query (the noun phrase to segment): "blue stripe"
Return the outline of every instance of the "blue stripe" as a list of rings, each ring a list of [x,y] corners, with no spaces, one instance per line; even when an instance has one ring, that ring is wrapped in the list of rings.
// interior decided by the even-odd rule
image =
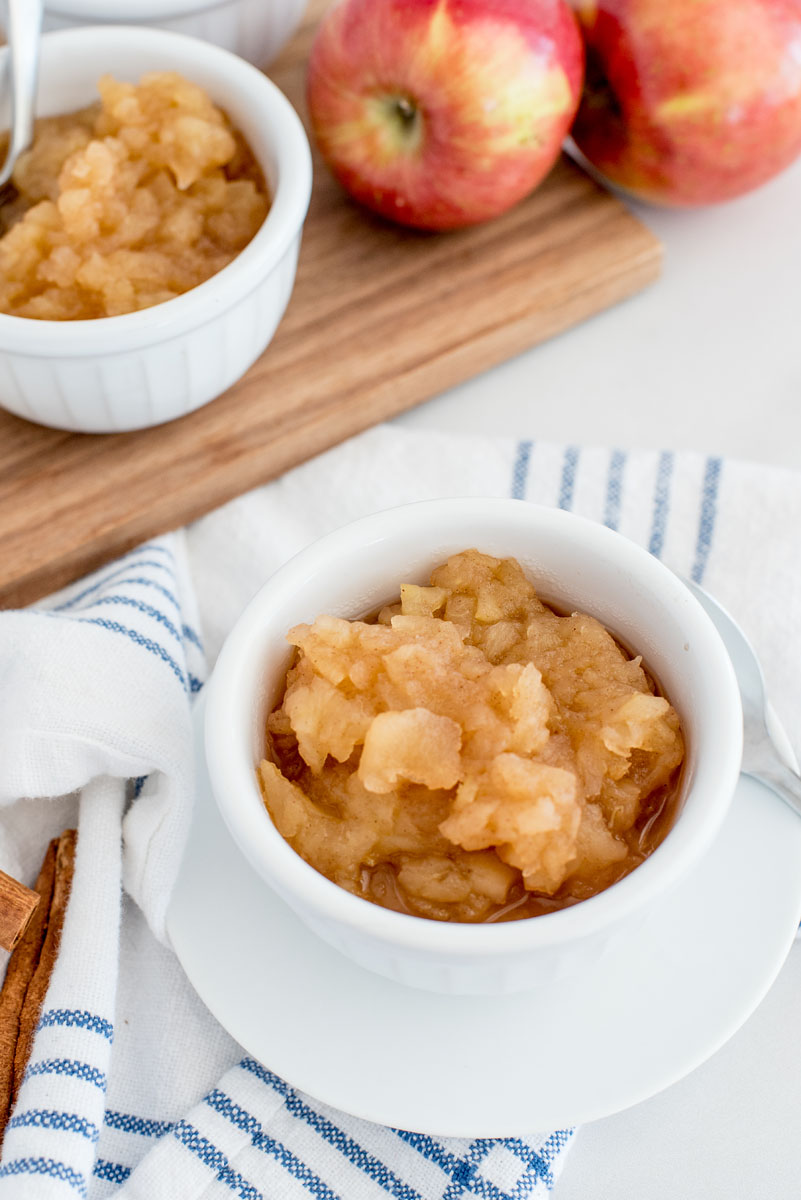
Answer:
[[[188,691],[188,684],[181,668],[172,656],[159,644],[144,636],[136,630],[129,628],[118,623],[100,618],[85,618],[75,618],[77,622],[92,624],[123,635],[162,660],[179,680],[186,691]]]
[[[202,641],[199,636],[191,627],[184,623],[182,626],[182,632],[184,639],[189,641],[194,644],[201,653],[204,653]]]
[[[532,1194],[539,1190],[539,1184],[544,1183],[549,1191],[553,1186],[555,1181],[553,1173],[547,1162],[539,1156],[535,1157],[526,1166],[522,1174],[509,1194],[507,1200],[529,1200]]]
[[[168,558],[172,563],[176,559],[171,549],[152,543],[144,543],[134,549],[121,557],[125,558],[141,552],[150,553],[158,553],[163,555]]]
[[[174,1128],[172,1132],[173,1136],[208,1167],[216,1173],[216,1178],[235,1192],[244,1200],[264,1200],[262,1193],[231,1168],[228,1158],[186,1121],[182,1120]]]
[[[95,1124],[78,1114],[49,1109],[33,1108],[15,1114],[8,1123],[8,1128],[17,1128],[30,1127],[46,1129],[62,1132],[69,1132],[76,1133],[94,1143],[98,1142],[99,1130]]]
[[[622,501],[622,489],[623,477],[627,456],[622,450],[614,449],[611,454],[607,478],[605,506],[603,520],[604,525],[615,531],[618,530],[620,518]]]
[[[550,1135],[539,1152],[520,1139],[479,1139],[472,1143],[466,1157],[458,1158],[448,1152],[442,1144],[426,1135],[394,1129],[396,1135],[426,1158],[451,1176],[452,1183],[442,1200],[456,1200],[465,1186],[469,1187],[471,1195],[486,1197],[490,1200],[525,1200],[530,1195],[532,1178],[545,1182],[549,1187],[553,1185],[553,1173],[549,1164],[551,1159],[571,1138],[572,1130],[557,1131]],[[500,1144],[526,1163],[526,1170],[511,1193],[501,1192],[496,1185],[477,1173],[481,1162],[488,1151],[494,1144]]]
[[[80,592],[47,611],[54,613],[60,613],[72,608],[83,600],[115,581],[115,587],[122,587],[128,585],[145,587],[155,590],[172,604],[180,617],[181,606],[174,592],[159,582],[143,576],[127,576],[121,579],[116,578],[134,569],[149,568],[170,572],[171,578],[175,576],[164,563],[154,561],[142,560],[136,563],[126,562],[104,575],[102,579],[85,588]],[[203,643],[198,633],[186,623],[182,623],[181,632],[184,639],[192,643],[203,653]],[[96,601],[84,607],[91,607],[96,603],[120,602],[110,598]],[[159,547],[151,547],[150,549],[168,553]],[[140,553],[144,548],[140,547],[135,553]]]
[[[524,499],[525,495],[531,454],[533,442],[529,440],[518,442],[516,458],[514,463],[512,476],[511,497],[517,499]]]
[[[190,693],[194,695],[202,689],[203,685],[203,681],[190,673],[188,676]]]
[[[542,1181],[550,1188],[554,1185],[553,1173],[548,1160],[542,1151],[535,1150],[520,1139],[510,1138],[504,1141],[505,1147],[527,1165],[527,1169],[524,1178],[530,1181],[532,1176]],[[520,1193],[522,1180],[518,1182],[516,1191]]]
[[[81,1028],[99,1034],[111,1042],[113,1041],[113,1027],[112,1023],[86,1010],[58,1009],[50,1009],[40,1017],[38,1028],[45,1028],[51,1026],[57,1026]]]
[[[654,496],[651,530],[648,547],[650,553],[658,558],[662,553],[669,510],[671,481],[674,464],[674,456],[672,452],[664,451],[660,455],[657,468]]]
[[[459,1200],[468,1188],[473,1195],[482,1191],[482,1186],[486,1181],[480,1178],[477,1173],[479,1166],[494,1143],[493,1139],[478,1139],[472,1143],[457,1170],[453,1173],[452,1180],[443,1196],[443,1200]]]
[[[181,634],[174,624],[159,610],[148,604],[133,597],[120,595],[102,597],[94,601],[93,608],[103,605],[120,605],[132,608],[162,625],[177,641],[182,642]]]
[[[444,1146],[427,1135],[415,1133],[410,1131],[396,1129],[392,1131],[398,1137],[416,1150],[424,1157],[438,1166],[450,1175],[456,1170],[462,1160],[446,1150]]]
[[[302,1184],[314,1196],[321,1200],[341,1200],[318,1175],[314,1173],[308,1165],[298,1158],[285,1146],[267,1134],[257,1119],[250,1114],[219,1089],[214,1089],[205,1099],[205,1103],[226,1118],[239,1129],[250,1134],[252,1146],[276,1159],[285,1170]]]
[[[98,1158],[95,1163],[93,1173],[95,1177],[118,1184],[125,1182],[132,1173],[132,1168],[119,1163],[113,1162],[100,1158]]]
[[[152,579],[141,576],[130,576],[116,581],[115,586],[122,587],[126,585],[139,586],[144,586],[156,591],[169,601],[174,607],[180,616],[181,608],[179,601],[171,590],[162,584]],[[161,564],[151,564],[161,568]]]
[[[133,799],[137,799],[141,793],[148,776],[143,776],[133,779]]]
[[[104,1091],[107,1086],[106,1074],[87,1063],[77,1060],[62,1058],[55,1058],[28,1065],[24,1076],[25,1080],[36,1076],[53,1074],[73,1077],[90,1083]]]
[[[104,1123],[107,1127],[125,1132],[147,1137],[154,1137],[158,1138],[171,1131],[175,1123],[142,1118],[135,1115],[108,1109],[104,1115]]]
[[[173,574],[169,567],[162,563],[153,561],[143,560],[136,563],[130,563],[120,566],[106,574],[102,579],[48,611],[59,612],[69,609],[86,597],[92,594],[106,586],[119,575],[134,569],[150,568],[167,571],[172,579]],[[121,580],[118,585],[124,583],[143,583],[150,586],[160,587],[152,581],[137,578]],[[174,596],[166,588],[160,588],[176,607],[180,612],[180,607]]]
[[[400,1179],[380,1160],[371,1155],[340,1128],[301,1100],[297,1093],[275,1074],[252,1059],[243,1059],[238,1066],[253,1074],[285,1098],[285,1109],[292,1115],[304,1121],[345,1157],[386,1191],[402,1200],[421,1200],[420,1194]]]
[[[577,447],[570,445],[565,448],[559,494],[558,505],[560,509],[570,511],[573,505],[576,471],[579,458],[579,451]]]
[[[194,629],[186,623],[182,623],[180,632],[164,613],[143,601],[130,596],[118,594],[111,596],[101,596],[84,607],[93,608],[101,605],[118,604],[132,607],[162,624],[178,641],[185,640],[192,643],[203,653],[202,641]],[[127,584],[134,586],[146,586],[154,589],[170,601],[180,616],[181,607],[177,599],[169,589],[144,577],[131,577],[115,581],[115,587],[121,587]],[[78,598],[48,611],[55,614],[76,603]],[[101,584],[96,584],[81,595],[85,597],[88,592],[94,592],[111,580],[108,576]],[[156,566],[161,564],[150,564]]]
[[[427,1135],[394,1129],[395,1135],[419,1152],[424,1158],[434,1163],[449,1175],[458,1184],[467,1179],[473,1195],[483,1197],[487,1200],[509,1200],[508,1194],[503,1193],[496,1185],[476,1172],[478,1161],[471,1161],[470,1152],[480,1160],[488,1147],[495,1143],[506,1144],[504,1139],[481,1140],[472,1144],[466,1158],[459,1158],[447,1151],[443,1145]],[[452,1193],[446,1193],[448,1200],[453,1200]]]
[[[691,577],[694,582],[701,584],[710,553],[714,534],[717,511],[717,499],[723,461],[718,457],[709,457],[706,461],[702,490],[700,515],[694,562],[691,569]]]
[[[540,1154],[548,1161],[550,1161],[563,1150],[572,1139],[575,1133],[573,1127],[552,1132],[540,1150]]]
[[[9,1161],[0,1168],[0,1177],[18,1176],[23,1174],[47,1176],[66,1183],[71,1187],[78,1191],[81,1196],[86,1196],[87,1186],[84,1176],[63,1162],[41,1157],[33,1158],[28,1157]]]
[[[505,1140],[504,1146],[527,1164],[527,1169],[517,1182],[509,1196],[509,1200],[527,1200],[538,1181],[544,1182],[549,1189],[553,1187],[555,1181],[551,1164],[572,1138],[574,1134],[574,1129],[556,1130],[548,1137],[538,1151],[520,1139],[512,1138]]]

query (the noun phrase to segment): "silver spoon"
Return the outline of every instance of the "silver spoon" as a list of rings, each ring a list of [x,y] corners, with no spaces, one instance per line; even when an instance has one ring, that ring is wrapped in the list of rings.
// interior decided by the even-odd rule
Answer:
[[[765,784],[801,816],[801,776],[786,764],[777,747],[771,734],[766,716],[767,700],[763,675],[756,653],[740,628],[723,607],[699,586],[684,578],[685,584],[698,600],[711,618],[722,638],[733,664],[742,697],[744,726],[744,745],[742,771]]]
[[[0,172],[0,203],[10,199],[15,190],[11,178],[14,167],[20,154],[30,146],[33,139],[39,56],[39,50],[43,5],[42,0],[5,0],[8,53],[6,60],[6,72],[10,82],[10,134],[8,150]]]

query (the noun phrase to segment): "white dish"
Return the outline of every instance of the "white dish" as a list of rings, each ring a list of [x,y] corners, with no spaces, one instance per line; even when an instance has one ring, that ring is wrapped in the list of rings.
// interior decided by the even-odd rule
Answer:
[[[288,100],[260,71],[214,45],[161,30],[115,25],[46,34],[42,39],[37,113],[41,116],[73,112],[97,99],[96,78],[105,71],[122,80],[136,81],[148,70],[177,70],[205,89],[244,135],[265,174],[272,198],[270,212],[252,240],[228,265],[200,285],[175,298],[140,311],[105,318],[73,321],[34,320],[0,313],[0,404],[19,416],[49,426],[83,432],[117,432],[153,426],[179,417],[218,397],[242,375],[271,341],[292,292],[302,229],[311,193],[311,154],[303,126]],[[7,52],[0,50],[0,69]]]
[[[391,982],[358,967],[314,936],[248,865],[229,836],[211,796],[202,749],[202,702],[196,711],[197,803],[192,831],[167,921],[172,944],[193,985],[216,1018],[251,1054],[299,1089],[344,1111],[369,1120],[432,1135],[475,1137],[512,1136],[589,1121],[629,1107],[685,1076],[726,1042],[759,1004],[780,969],[801,918],[801,820],[755,780],[742,778],[721,832],[709,852],[674,891],[654,904],[648,922],[620,937],[584,975],[582,988],[566,979],[536,992],[502,997],[439,996]]]

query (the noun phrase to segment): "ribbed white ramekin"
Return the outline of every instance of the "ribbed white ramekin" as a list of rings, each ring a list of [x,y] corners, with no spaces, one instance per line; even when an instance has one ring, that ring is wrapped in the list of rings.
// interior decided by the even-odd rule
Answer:
[[[605,527],[564,512],[513,500],[471,498],[420,502],[363,518],[315,542],[277,571],[250,603],[228,636],[206,689],[205,750],[210,780],[220,811],[243,854],[266,881],[319,936],[360,965],[405,984],[447,993],[499,994],[536,987],[564,975],[574,975],[580,988],[583,969],[601,955],[619,932],[642,920],[655,900],[677,885],[714,839],[726,813],[739,774],[742,743],[741,703],[733,668],[714,625],[684,584],[648,552]],[[672,829],[648,859],[615,885],[582,903],[547,915],[504,923],[458,924],[427,920],[384,909],[341,889],[307,864],[278,833],[264,807],[257,779],[257,764],[263,755],[266,716],[279,697],[291,655],[284,635],[291,626],[325,613],[346,617],[378,609],[404,580],[426,582],[432,568],[454,553],[473,546],[492,555],[517,557],[543,597],[564,611],[587,610],[642,656],[679,712],[688,744],[680,807]]]
[[[46,0],[44,29],[51,30],[106,23],[142,24],[202,39],[220,46],[262,67],[273,60],[298,26],[308,0]]]
[[[259,70],[219,47],[177,34],[139,27],[105,26],[48,34],[43,37],[38,106],[39,116],[74,111],[96,99],[96,79],[103,72],[134,81],[150,70],[177,70],[206,89],[245,136],[263,169],[273,198],[268,217],[251,242],[229,265],[199,286],[170,301],[135,313],[88,321],[41,321],[0,314],[0,405],[29,420],[73,431],[116,432],[163,423],[190,412],[215,398],[240,377],[270,342],[292,292],[301,234],[311,192],[311,157],[303,126],[288,100]]]

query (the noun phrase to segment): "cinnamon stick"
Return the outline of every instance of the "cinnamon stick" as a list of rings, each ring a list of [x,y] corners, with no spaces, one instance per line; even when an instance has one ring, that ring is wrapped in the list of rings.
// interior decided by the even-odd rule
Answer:
[[[14,1063],[21,1014],[28,988],[39,960],[46,933],[54,884],[58,839],[54,839],[49,845],[34,888],[40,897],[40,902],[24,934],[9,961],[5,979],[0,995],[0,1130],[4,1130],[10,1113],[14,1074]]]
[[[58,950],[74,869],[76,830],[68,830],[49,844],[35,887],[40,899],[26,930],[10,958],[4,984],[0,993],[0,1143],[28,1062],[35,1032]]]
[[[0,945],[4,950],[13,951],[25,930],[32,915],[39,902],[38,893],[26,887],[4,872],[0,871]]]

